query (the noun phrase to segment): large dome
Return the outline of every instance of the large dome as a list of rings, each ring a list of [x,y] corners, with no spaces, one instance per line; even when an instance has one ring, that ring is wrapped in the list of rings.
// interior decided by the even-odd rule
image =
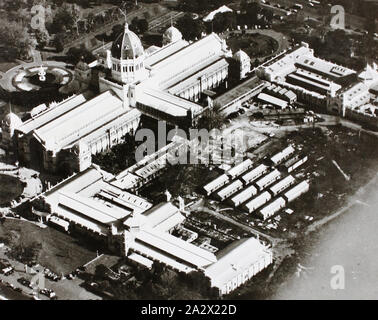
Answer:
[[[171,26],[165,31],[163,35],[163,39],[166,43],[170,43],[175,42],[182,39],[182,34],[178,29],[173,26]]]
[[[125,31],[116,38],[112,45],[111,51],[112,57],[118,59],[122,60],[129,59],[136,59],[144,54],[144,50],[142,44],[138,36],[128,28],[128,26],[126,23]]]
[[[11,112],[5,116],[2,122],[2,125],[7,127],[9,128],[13,128],[13,129],[17,128],[22,125],[22,120],[15,114]]]

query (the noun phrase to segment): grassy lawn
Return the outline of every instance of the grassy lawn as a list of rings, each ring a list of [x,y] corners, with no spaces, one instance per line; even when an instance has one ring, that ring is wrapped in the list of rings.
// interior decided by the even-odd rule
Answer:
[[[96,249],[86,244],[81,246],[78,240],[64,233],[50,227],[43,229],[29,222],[18,220],[7,219],[0,227],[0,240],[4,242],[11,248],[21,245],[26,247],[36,243],[41,244],[41,248],[38,253],[38,257],[37,262],[59,274],[63,273],[66,274],[93,259],[96,255]]]
[[[231,37],[227,40],[227,44],[228,44],[234,53],[240,49],[244,51],[251,57],[259,57],[269,55],[276,51],[279,46],[278,42],[274,39],[268,36],[257,33],[251,34],[238,34]]]

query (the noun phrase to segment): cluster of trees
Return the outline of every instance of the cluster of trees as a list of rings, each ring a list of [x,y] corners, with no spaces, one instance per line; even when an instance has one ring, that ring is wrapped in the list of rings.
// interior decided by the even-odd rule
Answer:
[[[130,30],[134,31],[135,33],[142,34],[148,31],[149,25],[147,20],[143,18],[144,19],[139,19],[138,17],[134,17],[132,21],[130,27],[129,25]]]
[[[94,277],[90,280],[95,281],[100,284],[99,291],[105,291],[118,300],[154,299],[213,299],[217,297],[217,290],[211,287],[211,283],[209,278],[205,276],[202,272],[194,271],[188,274],[178,273],[166,268],[162,263],[154,262],[151,270],[139,268],[133,268],[133,274],[139,283],[139,286],[134,282],[120,280],[112,280],[109,276],[109,269],[104,266],[97,266]]]
[[[34,242],[28,245],[24,245],[23,243],[19,243],[19,244],[11,248],[11,250],[9,254],[8,254],[10,257],[15,259],[25,264],[34,263],[32,262],[38,261],[38,257],[41,249],[42,249],[42,244],[38,242]]]
[[[184,39],[189,40],[194,40],[201,37],[202,32],[212,32],[221,33],[227,30],[236,29],[237,25],[242,26],[246,25],[250,27],[257,25],[271,25],[273,18],[273,11],[262,7],[257,2],[243,2],[241,8],[241,13],[237,14],[234,10],[233,12],[217,13],[214,17],[213,21],[204,23],[201,19],[193,19],[192,14],[187,14],[177,21],[177,26],[183,35]]]
[[[200,38],[202,33],[206,30],[205,26],[202,20],[198,19],[194,20],[191,15],[192,14],[186,14],[178,20],[177,21],[177,27],[181,32],[183,36],[183,38],[189,41],[190,40],[194,40]]]
[[[33,43],[29,35],[26,27],[14,21],[11,21],[3,17],[0,21],[0,41],[2,48],[2,55],[4,58],[17,56],[21,58],[27,58],[31,47]]]
[[[88,50],[84,47],[78,47],[80,48],[72,47],[67,52],[67,56],[71,64],[76,65],[82,58],[85,62],[89,63],[94,61],[95,59],[94,55]]]
[[[92,161],[98,165],[106,171],[110,172],[114,174],[118,173],[135,163],[135,159],[134,152],[137,145],[133,135],[127,134],[124,138],[123,142],[114,146],[113,148],[108,151],[93,156]]]

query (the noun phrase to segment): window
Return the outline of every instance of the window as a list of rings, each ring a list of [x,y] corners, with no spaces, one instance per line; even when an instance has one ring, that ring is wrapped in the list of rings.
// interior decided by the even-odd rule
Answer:
[[[132,66],[130,66],[130,71],[133,72],[134,71],[134,67]]]

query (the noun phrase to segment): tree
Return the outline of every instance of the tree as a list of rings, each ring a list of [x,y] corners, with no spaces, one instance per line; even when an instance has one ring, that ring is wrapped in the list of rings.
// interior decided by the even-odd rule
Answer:
[[[64,34],[60,33],[59,33],[55,35],[53,41],[53,45],[55,48],[57,52],[59,52],[63,51],[64,47]]]
[[[177,28],[182,32],[184,40],[195,40],[195,38],[200,38],[202,33],[205,29],[204,25],[200,19],[194,20],[192,18],[190,14],[186,14],[181,18],[177,21]]]
[[[235,13],[231,12],[228,12],[224,13],[217,13],[214,17],[214,18],[212,22],[213,31],[217,33],[221,33],[228,29],[228,28],[232,29],[235,28],[236,24],[236,17]]]
[[[44,29],[39,29],[35,31],[35,37],[38,43],[38,46],[42,49],[49,43],[50,39],[50,37],[48,31]]]
[[[147,31],[148,31],[149,25],[147,20],[145,19],[140,19],[139,21],[138,19],[138,24],[137,24],[139,31],[139,33],[143,34],[144,33]]]
[[[61,7],[60,7],[53,17],[53,21],[51,25],[50,26],[51,30],[48,31],[51,33],[56,33],[71,29],[74,24],[75,26],[75,18],[72,14],[76,12],[71,10],[71,7],[70,7],[66,5]]]
[[[209,131],[213,129],[220,129],[225,122],[225,115],[220,112],[219,110],[219,106],[216,105],[212,107],[214,108],[209,108],[204,111],[201,115],[200,119],[198,120],[197,127],[199,129],[205,129]]]

